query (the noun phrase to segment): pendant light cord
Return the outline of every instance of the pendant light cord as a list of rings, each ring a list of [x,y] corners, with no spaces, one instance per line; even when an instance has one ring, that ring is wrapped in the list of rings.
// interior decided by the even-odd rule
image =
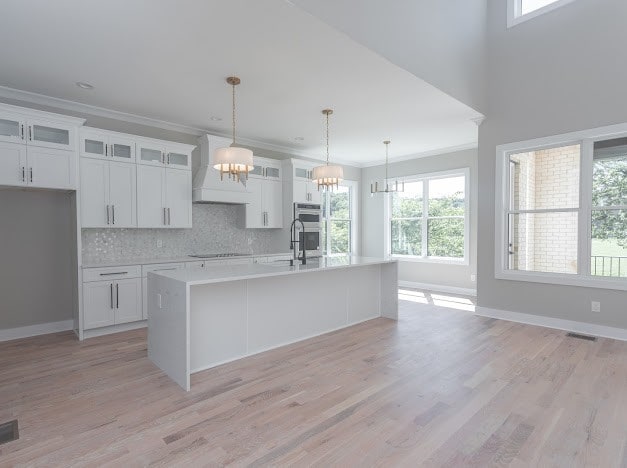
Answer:
[[[326,116],[326,164],[328,167],[329,163],[329,113],[327,113]]]
[[[388,154],[389,142],[388,142],[384,145],[386,145],[386,158],[385,177],[385,184],[387,188],[388,174]]]
[[[235,135],[236,117],[235,113],[236,113],[235,89],[235,83],[233,83],[232,86],[232,133],[233,145],[235,145]]]

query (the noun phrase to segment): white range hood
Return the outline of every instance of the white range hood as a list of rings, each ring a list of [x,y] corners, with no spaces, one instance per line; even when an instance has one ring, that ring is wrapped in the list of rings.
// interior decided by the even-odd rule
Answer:
[[[231,139],[205,134],[198,139],[200,146],[200,158],[201,164],[193,180],[193,203],[247,204],[252,202],[252,194],[248,192],[244,183],[230,180],[226,175],[223,180],[221,180],[219,171],[213,168],[212,161],[212,154],[218,148],[231,145]]]

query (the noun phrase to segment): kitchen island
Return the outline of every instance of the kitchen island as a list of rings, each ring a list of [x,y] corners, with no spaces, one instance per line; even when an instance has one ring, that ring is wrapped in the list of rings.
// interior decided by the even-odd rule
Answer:
[[[148,273],[148,357],[183,389],[190,390],[190,374],[228,362],[379,317],[396,320],[398,315],[398,285],[397,262],[389,259],[344,256],[312,259],[305,265],[291,266],[287,263],[238,265]]]

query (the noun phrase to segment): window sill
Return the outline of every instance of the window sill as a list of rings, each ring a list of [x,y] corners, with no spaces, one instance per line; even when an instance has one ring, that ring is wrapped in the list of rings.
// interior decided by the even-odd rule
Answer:
[[[618,279],[618,278],[613,279],[605,277],[596,277],[579,275],[561,274],[533,272],[517,271],[506,270],[496,272],[495,277],[497,279],[515,281],[530,282],[554,285],[561,285],[616,290],[627,290],[627,278]]]
[[[402,261],[420,263],[445,264],[451,265],[468,266],[469,262],[465,259],[456,259],[437,257],[423,257],[408,255],[394,255],[394,254],[390,256],[395,260]]]

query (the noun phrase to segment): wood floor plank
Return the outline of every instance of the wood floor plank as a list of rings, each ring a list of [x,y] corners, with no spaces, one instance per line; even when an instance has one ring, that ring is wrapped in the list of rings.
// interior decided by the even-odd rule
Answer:
[[[184,392],[147,359],[145,329],[78,342],[70,332],[0,343],[0,421],[19,419],[20,440],[0,445],[0,466],[356,466],[597,466],[602,467],[627,466],[627,343],[606,339],[593,342],[567,337],[565,332],[473,316],[470,312],[437,307],[401,300],[399,322],[379,319],[247,358],[193,375],[191,392]]]

